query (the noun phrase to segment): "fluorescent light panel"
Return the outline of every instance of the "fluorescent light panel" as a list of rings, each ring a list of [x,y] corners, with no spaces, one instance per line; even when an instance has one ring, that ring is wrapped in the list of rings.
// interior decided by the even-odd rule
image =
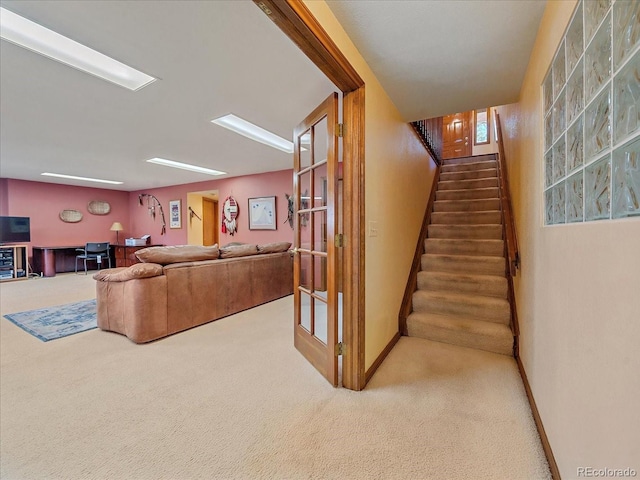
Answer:
[[[223,175],[227,173],[207,168],[184,163],[174,161],[160,158],[154,158],[147,160],[147,162],[162,165],[185,170],[211,175]]]
[[[288,153],[293,153],[293,143],[288,140],[232,114],[229,114],[210,121],[213,123],[228,129],[253,140],[267,145]]]
[[[139,89],[151,83],[156,79],[103,54],[3,8],[0,7],[0,37],[10,42],[80,70],[134,91]]]
[[[119,185],[124,183],[120,181],[115,181],[99,179],[84,177],[76,176],[46,172],[41,174],[42,176],[46,176],[62,178],[69,179],[84,181],[110,184]]]

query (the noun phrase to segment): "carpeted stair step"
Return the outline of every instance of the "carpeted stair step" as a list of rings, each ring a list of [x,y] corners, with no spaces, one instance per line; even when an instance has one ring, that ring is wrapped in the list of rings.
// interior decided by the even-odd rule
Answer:
[[[496,323],[509,324],[511,319],[511,314],[509,302],[506,299],[486,296],[461,293],[454,293],[438,291],[416,290],[412,296],[413,312],[431,313],[441,315],[458,316]]]
[[[498,187],[498,180],[497,176],[492,178],[484,178],[472,180],[463,180],[447,181],[439,180],[438,185],[438,190],[457,190],[474,189],[494,187]]]
[[[487,275],[456,274],[441,272],[434,272],[420,271],[417,276],[417,285],[419,290],[440,291],[462,293],[495,297],[507,299],[507,279],[503,276]]]
[[[450,239],[428,238],[425,241],[425,252],[428,254],[465,255],[496,256],[503,257],[504,253],[504,244],[503,240],[471,239],[462,240],[458,239]]]
[[[413,312],[407,319],[407,329],[410,336],[418,337],[440,342],[478,349],[506,355],[512,355],[513,349],[513,335],[510,328],[506,325],[463,318]]]
[[[506,264],[504,257],[492,256],[466,255],[455,255],[433,254],[428,253],[421,256],[421,269],[424,271],[436,271],[452,273],[476,274],[491,275],[504,275]]]
[[[458,200],[443,200],[435,201],[434,204],[433,212],[446,212],[481,211],[485,211],[500,210],[500,198],[490,198],[488,199]]]
[[[454,164],[448,165],[446,164],[441,166],[441,174],[445,173],[469,171],[478,170],[493,169],[497,168],[497,161],[493,160],[488,161],[479,161],[474,163],[470,163]]]
[[[437,224],[461,225],[476,224],[500,224],[502,221],[502,216],[501,211],[497,210],[493,211],[463,212],[433,212],[431,215],[431,224]]]
[[[431,224],[428,227],[428,238],[472,239],[502,239],[502,224],[464,225]]]
[[[477,170],[463,171],[440,173],[439,181],[451,181],[468,180],[488,178],[497,178],[497,168],[490,168],[488,169],[481,169]]]
[[[484,155],[473,156],[445,159],[443,161],[443,165],[457,165],[462,164],[475,163],[487,161],[496,160],[495,154],[488,154]]]
[[[499,199],[499,189],[495,186],[490,188],[467,189],[455,190],[438,190],[436,193],[436,200],[462,200],[481,199],[494,198]]]

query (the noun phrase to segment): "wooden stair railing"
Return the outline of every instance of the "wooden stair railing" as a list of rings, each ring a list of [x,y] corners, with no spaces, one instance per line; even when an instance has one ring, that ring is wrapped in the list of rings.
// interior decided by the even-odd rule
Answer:
[[[442,117],[433,118],[411,122],[410,124],[418,135],[421,141],[438,167],[442,162]]]
[[[509,262],[509,269],[511,276],[516,276],[520,261],[519,251],[511,198],[506,161],[501,125],[499,113],[495,111],[495,123],[498,139],[498,162],[500,193],[505,229],[505,236],[507,251]]]
[[[420,268],[421,258],[424,253],[424,246],[431,218],[431,214],[435,200],[440,173],[442,149],[442,117],[422,120],[410,123],[417,135],[436,165],[434,176],[429,199],[426,208],[417,244],[399,314],[399,330],[402,335],[407,335],[407,318],[411,312],[412,304],[412,297],[417,287],[417,275]]]
[[[503,232],[505,240],[505,252],[508,263],[506,269],[506,274],[508,285],[508,297],[511,309],[511,326],[514,337],[514,357],[518,359],[519,353],[519,329],[513,280],[517,273],[520,263],[520,257],[516,230],[509,184],[505,152],[499,113],[495,111],[494,121],[497,134],[498,148],[498,166],[499,186],[503,220]]]
[[[412,263],[399,314],[399,331],[403,336],[408,336],[407,325],[407,317],[411,314],[412,308],[412,297],[417,288],[417,276],[420,269],[422,256],[425,252],[425,242],[427,235],[437,191],[441,167],[440,163],[436,163],[436,168],[433,179],[430,196],[427,204]]]

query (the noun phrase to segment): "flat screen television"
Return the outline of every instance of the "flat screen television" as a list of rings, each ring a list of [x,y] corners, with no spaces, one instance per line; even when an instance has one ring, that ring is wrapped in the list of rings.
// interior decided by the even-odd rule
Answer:
[[[0,244],[11,243],[26,243],[31,241],[30,236],[30,217],[0,216]]]

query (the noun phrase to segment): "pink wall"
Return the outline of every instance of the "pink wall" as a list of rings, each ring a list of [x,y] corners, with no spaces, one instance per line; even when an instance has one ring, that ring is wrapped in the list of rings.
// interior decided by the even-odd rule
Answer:
[[[122,223],[124,230],[119,234],[121,244],[126,237],[138,237],[150,233],[152,243],[168,245],[187,244],[187,193],[192,192],[219,190],[219,211],[226,196],[233,196],[239,204],[238,230],[234,236],[219,231],[220,244],[224,245],[232,241],[257,244],[281,241],[293,241],[293,231],[285,221],[287,217],[287,204],[285,193],[292,194],[292,170],[279,171],[133,192],[129,192],[10,179],[0,179],[0,215],[27,216],[31,218],[31,246],[68,246],[81,245],[90,241],[103,241],[116,242],[116,234],[108,230],[114,221]],[[277,230],[248,230],[248,197],[276,196]],[[157,209],[155,220],[149,216],[145,199],[143,207],[139,205],[138,196],[141,192],[155,195],[162,204],[167,224],[166,234],[162,236],[160,214]],[[169,229],[168,201],[181,199],[182,213],[182,229]],[[111,212],[106,215],[91,215],[86,208],[91,200],[102,200],[111,203]],[[63,209],[74,209],[83,213],[83,220],[77,223],[64,223],[58,216]]]
[[[129,200],[130,236],[140,237],[145,234],[151,234],[151,243],[170,245],[187,244],[187,193],[217,190],[219,194],[219,215],[222,219],[222,205],[227,196],[233,196],[239,205],[238,230],[233,236],[222,233],[219,225],[218,229],[221,246],[230,242],[256,243],[257,244],[293,240],[293,231],[286,220],[288,207],[285,193],[292,194],[293,184],[292,169],[216,180],[132,192]],[[277,230],[248,230],[248,198],[276,195],[276,218]],[[161,236],[161,223],[158,211],[155,220],[149,216],[146,201],[143,206],[139,206],[138,197],[140,193],[154,194],[164,207],[167,226],[166,235]],[[168,201],[181,199],[182,215],[182,229],[169,229]]]
[[[32,246],[66,246],[83,245],[87,242],[116,242],[116,234],[109,230],[113,222],[120,221],[125,227],[129,222],[129,193],[120,191],[9,179],[0,180],[2,206],[0,210],[3,215],[30,217]],[[88,203],[93,200],[107,201],[112,207],[108,215],[92,215],[87,210]],[[79,223],[64,223],[58,215],[65,209],[79,210],[84,215]],[[120,232],[120,239],[125,238],[122,234],[126,232]]]

